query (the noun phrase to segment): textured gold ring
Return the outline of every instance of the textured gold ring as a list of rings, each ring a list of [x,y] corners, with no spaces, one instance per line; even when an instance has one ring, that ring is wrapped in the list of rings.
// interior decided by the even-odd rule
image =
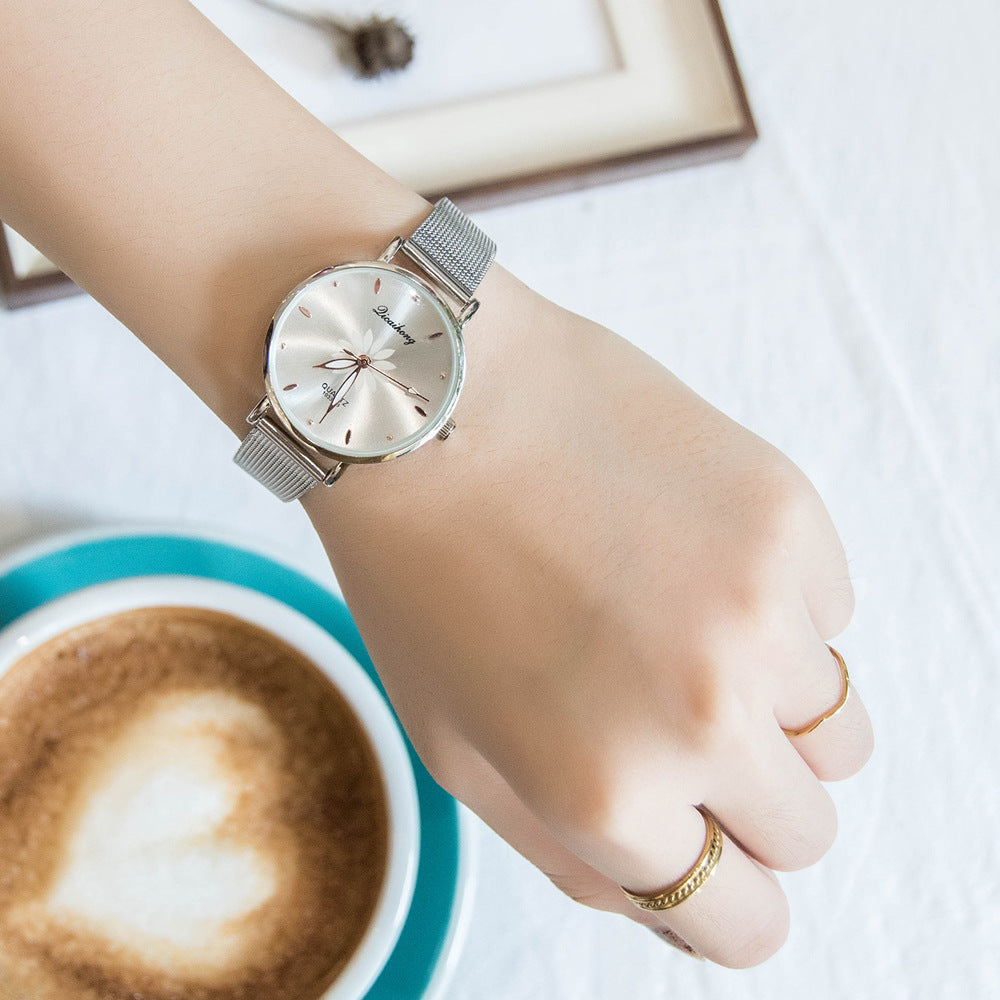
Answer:
[[[653,894],[638,894],[621,887],[626,896],[636,905],[644,910],[659,911],[675,907],[697,892],[706,882],[716,868],[722,853],[723,841],[722,830],[713,816],[702,807],[698,807],[706,825],[706,834],[704,846],[699,858],[689,871],[680,879],[661,891]]]
[[[828,711],[801,728],[789,729],[782,727],[785,734],[790,737],[799,737],[811,733],[823,723],[838,714],[847,702],[850,688],[850,681],[847,666],[841,654],[831,646],[827,645],[827,647],[835,659],[840,669],[842,684],[841,694],[837,703]]]

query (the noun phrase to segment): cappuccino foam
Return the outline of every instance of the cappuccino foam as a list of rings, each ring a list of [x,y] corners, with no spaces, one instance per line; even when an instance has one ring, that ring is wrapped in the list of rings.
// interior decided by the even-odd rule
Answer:
[[[312,661],[266,631],[229,615],[201,609],[158,608],[124,612],[73,629],[29,652],[0,679],[0,997],[29,1000],[317,1000],[335,979],[359,944],[377,903],[387,858],[388,813],[376,758],[352,709]]]

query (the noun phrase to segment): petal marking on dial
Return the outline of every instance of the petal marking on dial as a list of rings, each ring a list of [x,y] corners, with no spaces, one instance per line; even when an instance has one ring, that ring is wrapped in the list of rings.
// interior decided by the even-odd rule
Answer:
[[[374,285],[374,290],[375,294],[379,294],[381,286],[381,278],[376,278]]]
[[[391,348],[387,346],[396,331],[390,327],[384,327],[377,336],[373,334],[373,340],[367,353],[375,360],[384,357],[388,357],[395,352],[395,348]]]
[[[287,392],[297,388],[297,383],[292,383],[284,387],[283,386],[283,391]]]
[[[426,412],[419,406],[414,406],[415,410],[423,417],[427,416]]]
[[[311,312],[305,307],[299,304],[298,309],[306,318],[311,318]]]
[[[432,334],[428,337],[429,341],[443,336],[443,331],[439,331]]]
[[[352,433],[352,429],[348,428],[345,437],[345,444],[349,444],[351,437]]]

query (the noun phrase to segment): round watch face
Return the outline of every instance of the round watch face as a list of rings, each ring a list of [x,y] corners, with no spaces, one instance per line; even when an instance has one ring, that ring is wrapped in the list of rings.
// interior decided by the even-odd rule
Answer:
[[[323,451],[351,463],[380,461],[406,453],[434,436],[447,419],[456,402],[464,373],[464,355],[459,327],[452,313],[417,276],[388,264],[357,263],[327,269],[306,280],[288,296],[273,319],[266,350],[266,381],[270,401],[301,436]]]

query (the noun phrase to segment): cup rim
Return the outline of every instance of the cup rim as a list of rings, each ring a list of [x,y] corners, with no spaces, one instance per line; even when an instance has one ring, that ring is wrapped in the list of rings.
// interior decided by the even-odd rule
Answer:
[[[400,935],[413,897],[419,853],[419,809],[415,780],[404,738],[387,702],[363,667],[338,641],[312,619],[274,597],[232,582],[179,574],[130,577],[93,584],[52,600],[26,613],[0,629],[0,676],[31,650],[74,627],[116,613],[148,607],[195,607],[232,614],[274,634],[310,659],[338,689],[362,723],[375,754],[386,795],[389,818],[388,856],[382,888],[369,925],[346,966],[318,1000],[361,1000],[384,967]]]

